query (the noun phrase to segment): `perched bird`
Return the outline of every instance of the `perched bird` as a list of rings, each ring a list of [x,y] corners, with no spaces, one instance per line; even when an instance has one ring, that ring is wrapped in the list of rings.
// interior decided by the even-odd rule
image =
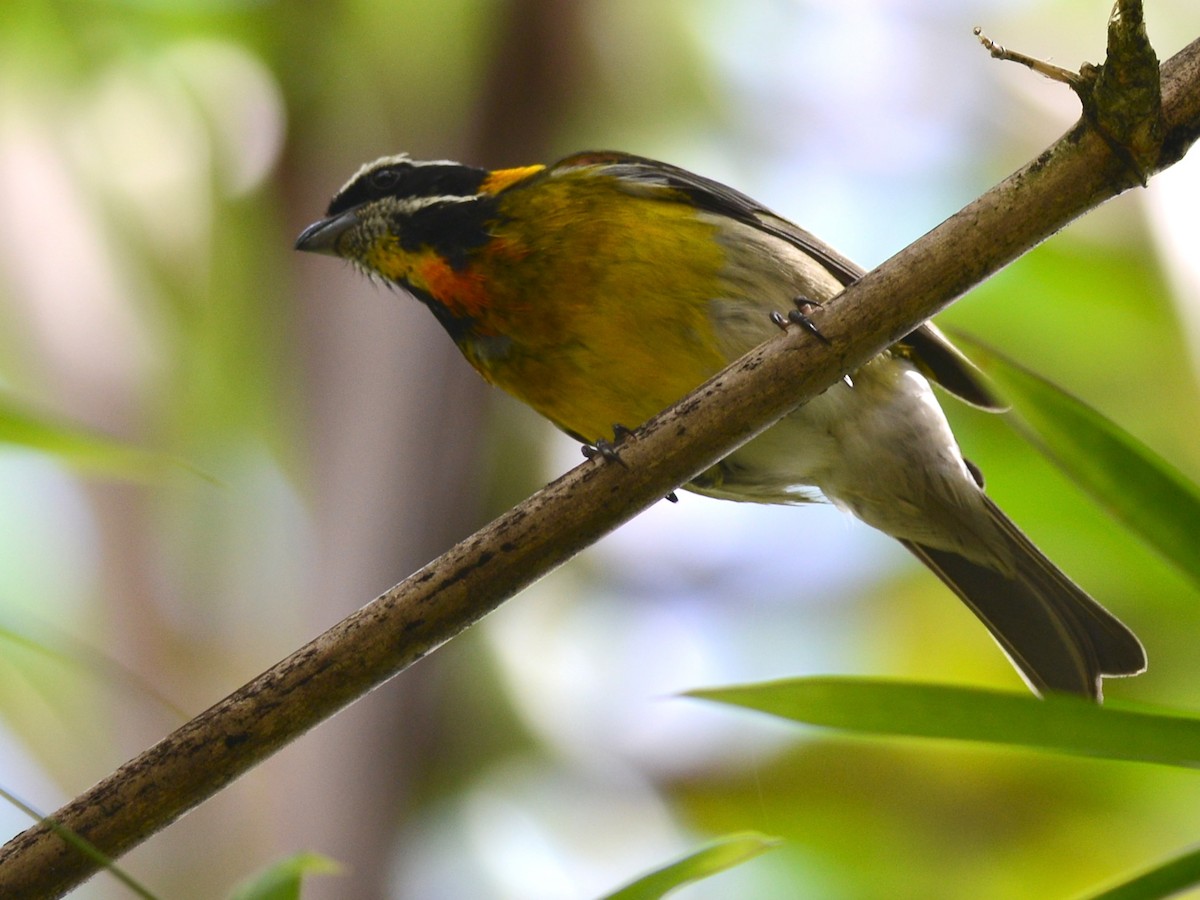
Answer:
[[[583,152],[553,164],[490,171],[452,162],[390,156],[364,166],[334,197],[324,218],[303,231],[296,248],[341,257],[425,303],[481,376],[528,404],[573,437],[592,445],[608,440],[614,423],[635,428],[774,333],[784,308],[801,324],[811,324],[795,304],[813,309],[862,275],[862,270],[807,232],[729,187],[668,164],[617,152]],[[973,405],[995,407],[974,366],[928,323],[695,479],[687,489],[723,499],[790,504],[816,499],[812,489],[903,544],[952,589],[983,622],[1034,691],[1061,691],[1101,699],[1101,676],[1135,675],[1145,669],[1145,652],[1135,635],[1051,563],[985,494],[976,469],[964,460],[930,386],[930,379]]]

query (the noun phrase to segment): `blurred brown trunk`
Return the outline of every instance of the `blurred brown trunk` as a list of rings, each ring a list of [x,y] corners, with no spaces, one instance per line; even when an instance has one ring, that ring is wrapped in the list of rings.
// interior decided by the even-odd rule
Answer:
[[[325,265],[304,292],[301,340],[309,360],[313,402],[311,413],[320,562],[313,593],[315,633],[411,572],[481,524],[478,478],[485,386],[422,307],[368,283],[342,267]],[[389,866],[397,844],[397,828],[405,821],[412,786],[429,760],[437,760],[443,697],[439,675],[447,661],[437,655],[379,690],[282,754],[289,768],[283,846],[326,852],[344,866],[343,875],[306,884],[306,897],[388,897]],[[465,146],[447,146],[438,153],[495,167],[541,161],[568,106],[580,59],[582,3],[557,0],[511,0],[497,18],[493,57],[484,78],[475,125]],[[304,205],[291,211],[297,229],[320,213],[326,196],[350,173],[300,166],[289,193]]]

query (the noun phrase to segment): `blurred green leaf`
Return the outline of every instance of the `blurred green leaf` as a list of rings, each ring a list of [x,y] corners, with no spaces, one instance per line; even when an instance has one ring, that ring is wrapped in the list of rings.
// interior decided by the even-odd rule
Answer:
[[[1074,396],[994,350],[957,334],[955,339],[970,344],[970,356],[997,385],[1021,417],[1018,426],[1029,440],[1104,508],[1198,583],[1200,582],[1200,488],[1144,444]]]
[[[691,854],[654,871],[607,896],[603,900],[657,900],[676,888],[707,878],[747,861],[778,845],[780,840],[754,832],[744,832],[724,837]]]
[[[1172,859],[1121,884],[1096,894],[1088,894],[1088,900],[1154,900],[1173,896],[1186,889],[1200,884],[1200,850],[1193,850]]]
[[[134,446],[110,437],[33,412],[11,397],[0,394],[0,442],[21,446],[49,454],[78,469],[95,474],[135,481],[146,481],[158,476],[166,465],[185,465],[166,455]]]
[[[183,722],[192,716],[174,701],[152,681],[126,666],[115,656],[83,641],[78,640],[66,633],[42,626],[47,633],[37,639],[21,630],[10,627],[0,620],[0,648],[5,645],[51,661],[85,678],[117,688],[140,700],[148,698]],[[45,695],[49,702],[59,696],[56,688],[47,688]],[[40,679],[32,678],[31,682],[36,689],[42,687]],[[13,654],[6,651],[5,655],[11,663]],[[0,701],[5,696],[0,690]]]
[[[341,869],[337,862],[319,854],[304,851],[279,861],[235,889],[230,900],[299,900],[303,878],[308,875],[321,874],[337,874]]]
[[[1057,695],[1039,699],[1030,695],[936,685],[908,684],[876,680],[820,677],[784,680],[753,685],[691,691],[687,695],[749,708],[807,724],[873,734],[965,740],[1059,752],[1074,755],[1192,767],[1200,766],[1200,719],[1185,712],[1160,713],[1131,708],[1104,707],[1073,696]]]
[[[73,831],[60,825],[52,819],[44,815],[5,789],[0,788],[0,798],[23,812],[38,823],[44,823],[64,841],[72,846],[82,854],[96,861],[99,867],[105,869],[115,878],[126,886],[133,894],[146,900],[157,900],[156,895],[137,881],[110,858],[91,843]]]

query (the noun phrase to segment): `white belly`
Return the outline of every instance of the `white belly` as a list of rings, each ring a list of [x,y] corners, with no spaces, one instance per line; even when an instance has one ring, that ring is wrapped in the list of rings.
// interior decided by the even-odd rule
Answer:
[[[817,488],[831,501],[892,536],[979,557],[990,542],[991,520],[985,513],[979,489],[967,467],[929,383],[908,361],[883,355],[853,375],[853,386],[839,382],[725,460],[720,483],[700,491],[725,498],[761,502],[803,502],[814,498],[806,488]]]

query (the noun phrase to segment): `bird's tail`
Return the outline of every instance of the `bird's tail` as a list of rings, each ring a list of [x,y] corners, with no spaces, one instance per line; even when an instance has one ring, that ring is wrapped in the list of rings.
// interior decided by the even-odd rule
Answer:
[[[1136,636],[1047,559],[1002,511],[984,496],[989,513],[1008,546],[1006,555],[1013,561],[1011,573],[990,567],[950,551],[933,548],[907,540],[901,542],[953,590],[975,612],[1035,691],[1063,691],[1101,700],[1101,676],[1126,676],[1140,673],[1147,667],[1144,649]]]

